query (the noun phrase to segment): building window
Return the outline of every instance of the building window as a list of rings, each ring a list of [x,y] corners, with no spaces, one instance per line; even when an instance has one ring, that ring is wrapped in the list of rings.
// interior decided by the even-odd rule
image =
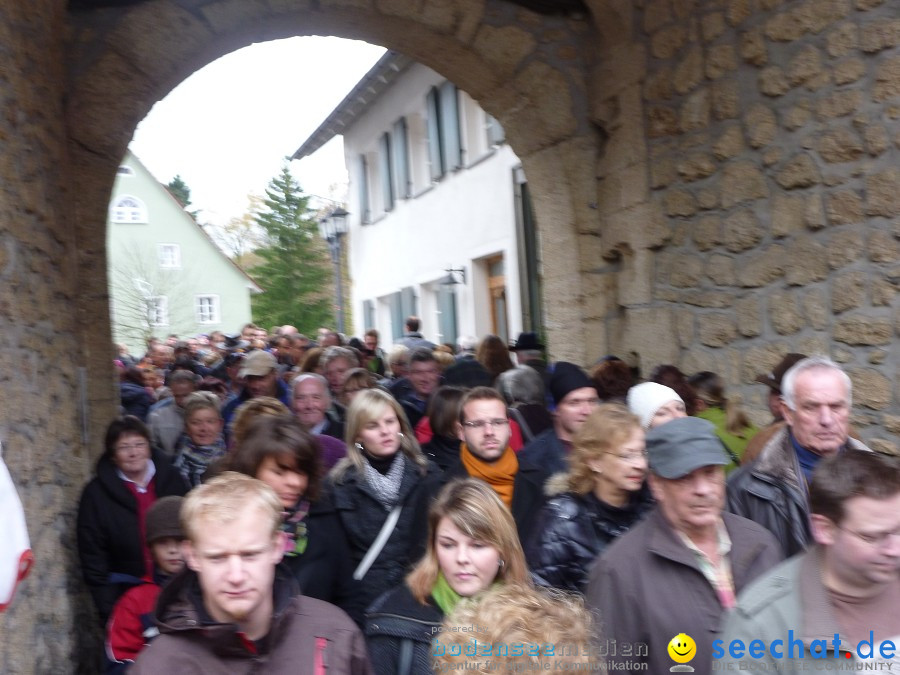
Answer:
[[[364,154],[359,156],[358,163],[358,181],[361,222],[363,224],[371,222],[371,215],[369,195],[368,168],[368,161]]]
[[[446,82],[439,88],[433,87],[426,96],[426,110],[429,156],[432,180],[438,180],[448,172],[462,167],[462,154],[459,115],[459,98],[456,86],[451,82]]]
[[[165,296],[153,296],[148,299],[148,320],[151,326],[165,326],[169,325],[168,305],[168,298]]]
[[[496,147],[502,145],[505,141],[505,131],[498,121],[492,116],[486,113],[486,126],[487,140],[490,147]]]
[[[159,244],[158,249],[159,265],[163,268],[176,269],[181,267],[180,246],[177,244]]]
[[[219,296],[215,295],[200,295],[196,297],[196,310],[197,322],[201,324],[211,324],[220,323],[219,302]]]
[[[394,206],[395,192],[392,171],[392,167],[394,163],[392,156],[391,137],[389,133],[384,133],[379,140],[379,174],[382,190],[383,210],[388,211],[392,210]]]
[[[125,195],[117,199],[110,208],[110,218],[113,223],[147,223],[148,219],[147,208],[141,200],[133,196]]]
[[[365,300],[363,304],[364,327],[368,330],[376,327],[375,318],[375,303],[371,300]]]
[[[395,180],[395,190],[398,197],[402,199],[409,199],[412,194],[412,185],[409,158],[409,136],[406,118],[404,117],[396,121],[393,126],[392,134],[394,151],[392,155],[393,167],[393,173]]]
[[[132,177],[136,174],[130,166],[120,165],[117,170],[117,175],[124,176]]]

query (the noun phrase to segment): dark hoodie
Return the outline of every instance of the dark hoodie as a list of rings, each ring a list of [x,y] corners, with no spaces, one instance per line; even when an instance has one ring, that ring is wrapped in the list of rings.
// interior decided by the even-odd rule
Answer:
[[[279,566],[273,587],[273,615],[269,633],[260,640],[251,641],[232,624],[217,623],[206,613],[197,574],[188,568],[176,576],[160,595],[156,610],[160,635],[141,654],[131,671],[131,675],[169,673],[181,675],[239,675],[244,673],[332,675],[370,675],[372,672],[361,631],[346,614],[330,604],[298,594],[298,588],[288,572]]]

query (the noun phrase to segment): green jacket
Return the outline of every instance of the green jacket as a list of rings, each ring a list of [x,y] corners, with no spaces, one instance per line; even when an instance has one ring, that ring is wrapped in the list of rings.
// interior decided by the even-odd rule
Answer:
[[[703,411],[697,412],[695,416],[707,420],[714,425],[716,434],[728,450],[730,455],[742,458],[748,443],[759,430],[756,426],[752,425],[744,429],[741,436],[729,433],[726,429],[726,415],[724,409],[717,407],[709,407]],[[737,468],[738,464],[732,461],[725,469],[727,474]]]

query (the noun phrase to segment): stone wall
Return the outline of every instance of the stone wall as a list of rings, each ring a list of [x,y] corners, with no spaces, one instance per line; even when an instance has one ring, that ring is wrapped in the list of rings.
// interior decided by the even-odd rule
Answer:
[[[874,447],[896,452],[900,422],[892,385],[899,365],[895,332],[900,329],[897,295],[900,273],[900,20],[896,3],[877,0],[709,0],[652,0],[635,4],[632,41],[619,49],[641,64],[628,97],[630,123],[642,125],[645,145],[632,155],[634,171],[628,179],[603,176],[610,159],[601,159],[600,197],[611,182],[624,182],[626,187],[609,191],[620,204],[627,194],[634,194],[633,219],[602,230],[606,263],[595,270],[598,276],[613,276],[619,297],[617,313],[607,316],[612,352],[639,351],[645,372],[660,362],[676,362],[686,373],[708,368],[724,375],[735,393],[740,391],[760,422],[766,421],[764,387],[750,384],[755,374],[767,371],[788,351],[829,354],[847,368],[855,384],[855,422]],[[622,267],[638,268],[628,280]]]
[[[62,68],[65,3],[58,0],[36,0],[28,3],[8,0],[0,1],[0,34],[4,63],[0,78],[4,113],[0,121],[0,223],[0,332],[3,336],[0,358],[1,403],[0,408],[0,436],[4,457],[24,502],[36,564],[8,612],[0,615],[0,672],[12,674],[73,672],[78,669],[77,627],[92,625],[81,593],[75,553],[75,505],[90,469],[85,440],[88,424],[82,412],[89,409],[84,382],[92,377],[104,384],[110,398],[114,389],[107,359],[100,371],[88,370],[88,346],[80,330],[78,248],[68,196],[65,124],[62,109],[64,82]]]

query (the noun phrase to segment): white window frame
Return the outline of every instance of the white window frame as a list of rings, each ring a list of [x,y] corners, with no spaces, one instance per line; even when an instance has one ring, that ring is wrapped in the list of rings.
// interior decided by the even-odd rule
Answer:
[[[166,269],[181,269],[181,256],[180,245],[175,243],[160,243],[157,245],[158,251],[158,259],[160,267]],[[171,255],[167,254],[171,251]]]
[[[134,170],[130,167],[126,165],[120,165],[117,170],[117,176],[134,177],[135,175]]]
[[[124,224],[147,223],[149,219],[146,204],[140,199],[132,195],[123,194],[117,197],[110,207],[109,217],[111,222]]]
[[[220,296],[216,294],[203,294],[195,296],[195,307],[196,319],[198,324],[217,324],[221,323],[221,315]],[[209,300],[209,306],[212,310],[208,312],[204,311],[203,300]]]
[[[161,295],[148,297],[148,321],[151,326],[169,326],[169,313],[168,300],[167,296]]]

